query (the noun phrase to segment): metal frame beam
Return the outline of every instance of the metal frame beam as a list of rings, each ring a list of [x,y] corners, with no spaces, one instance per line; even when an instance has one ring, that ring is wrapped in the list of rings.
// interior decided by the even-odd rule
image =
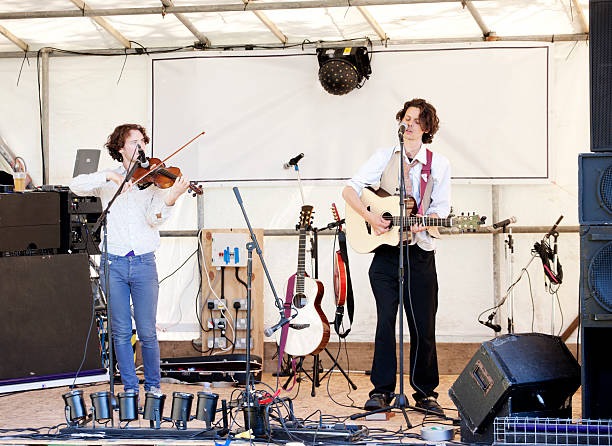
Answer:
[[[572,4],[575,9],[576,9],[578,17],[581,27],[581,31],[585,33],[589,33],[589,25],[584,13],[583,9],[579,3],[578,0],[572,0]]]
[[[104,18],[97,16],[89,16],[93,21],[101,27],[121,44],[125,48],[131,48],[131,42],[126,38]],[[79,8],[84,16],[87,11],[92,9],[82,0],[70,0],[73,4]]]
[[[253,13],[280,41],[281,43],[285,44],[288,42],[288,38],[280,30],[276,24],[263,12],[258,10],[254,10]],[[245,5],[249,5],[248,0],[245,0]]]
[[[482,17],[478,11],[473,4],[471,0],[462,0],[462,4],[466,7],[480,28],[482,32],[484,37],[487,38],[491,35],[491,31],[485,23]]]
[[[13,43],[26,52],[29,50],[29,45],[19,38],[13,34],[11,32],[1,25],[0,26],[0,34],[4,36]]]
[[[44,169],[42,169],[42,184],[48,184],[50,167],[49,148],[49,92],[50,88],[49,77],[49,59],[50,51],[44,48],[41,52],[41,86],[40,84],[41,92],[41,136],[42,154]]]
[[[210,46],[211,44],[210,40],[201,32],[197,28],[191,21],[191,20],[181,13],[174,13],[175,17],[198,39],[198,41],[205,45],[203,46]],[[161,2],[166,8],[175,6],[172,0],[160,0]]]
[[[377,34],[382,41],[387,41],[389,39],[386,33],[379,24],[366,7],[362,6],[357,6],[358,11],[361,13],[364,18],[372,28]]]
[[[45,18],[54,18],[107,16],[165,14],[215,12],[248,11],[263,10],[276,10],[283,9],[287,10],[338,7],[347,7],[347,0],[304,0],[300,1],[286,1],[260,2],[216,4],[189,6],[128,8],[96,9],[89,9],[77,11],[69,10],[34,11],[10,12],[0,13],[0,20],[5,20]],[[404,5],[413,4],[458,3],[463,0],[351,0],[350,6]],[[489,1],[487,0],[471,0],[475,1]]]
[[[521,36],[497,36],[495,41],[522,41],[545,42],[578,41],[588,41],[590,36],[586,33],[579,33],[577,34],[535,35]],[[403,40],[388,40],[384,46],[403,45],[411,45],[445,43],[459,44],[464,43],[475,43],[484,41],[483,37],[474,37],[470,38],[419,39]],[[79,54],[78,50],[73,50],[66,53],[49,51],[56,57],[85,56],[91,53],[95,53],[99,55],[139,55],[143,53],[142,48],[135,48],[123,50],[117,49],[108,49],[88,49],[82,50],[87,53]],[[368,44],[366,40],[358,41],[349,41],[318,42],[299,44],[300,47],[308,48],[325,47],[335,47],[341,45],[349,46],[364,45]],[[177,47],[147,47],[147,50],[153,52],[194,52],[194,48],[188,48],[177,50]],[[24,52],[0,52],[0,58],[24,58]],[[268,47],[255,45],[256,49],[268,49],[272,50],[279,49],[282,47],[270,46]],[[233,49],[241,47],[254,47],[251,43],[231,45]],[[222,45],[218,47],[212,47],[207,50],[216,51],[223,50],[226,46]],[[30,57],[36,57],[37,51],[29,51],[25,54]],[[383,45],[383,42],[373,41],[373,45]]]

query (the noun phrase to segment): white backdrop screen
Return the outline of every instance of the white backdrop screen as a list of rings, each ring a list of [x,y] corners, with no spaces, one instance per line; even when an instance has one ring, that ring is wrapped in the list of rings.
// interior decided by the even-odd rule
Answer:
[[[288,50],[282,52],[258,51],[153,57],[151,65],[153,148],[154,156],[163,158],[203,130],[207,133],[178,155],[174,161],[190,179],[209,182],[270,181],[294,179],[294,172],[282,168],[283,163],[300,152],[306,154],[300,165],[301,178],[336,180],[351,177],[377,148],[393,146],[397,143],[395,114],[406,100],[417,97],[425,98],[437,108],[441,123],[431,148],[450,158],[453,178],[473,180],[548,179],[548,88],[549,47],[485,47],[375,50],[372,54],[372,74],[363,87],[344,96],[334,96],[324,91],[318,80],[318,63],[314,53]]]

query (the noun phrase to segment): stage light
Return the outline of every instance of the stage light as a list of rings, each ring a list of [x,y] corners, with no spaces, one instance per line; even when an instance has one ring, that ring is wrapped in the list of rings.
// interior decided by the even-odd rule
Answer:
[[[95,421],[99,422],[103,422],[112,419],[113,415],[112,408],[112,396],[110,392],[106,391],[101,391],[89,395],[91,400],[94,418]]]
[[[71,426],[76,426],[80,423],[78,422],[87,419],[87,409],[86,409],[82,390],[73,390],[62,395],[65,403],[65,416],[67,423]]]
[[[319,80],[324,89],[330,94],[339,95],[344,95],[356,88],[360,88],[371,73],[371,68],[367,47],[345,47],[343,48],[317,48],[317,57],[319,64]]]
[[[166,397],[163,393],[146,392],[146,396],[144,410],[143,418],[149,420],[150,420],[150,427],[152,428],[159,429],[163,412],[164,404]]]
[[[126,391],[128,392],[118,393],[119,407],[119,415],[120,421],[132,421],[138,419],[138,392],[130,391]]]
[[[194,395],[192,394],[180,392],[173,392],[173,399],[171,413],[171,419],[175,422],[177,429],[186,429],[186,424],[189,420],[191,415],[191,408]]]
[[[198,392],[198,397],[196,413],[196,419],[206,422],[207,429],[211,429],[215,416],[217,403],[219,397],[217,394],[206,392]]]

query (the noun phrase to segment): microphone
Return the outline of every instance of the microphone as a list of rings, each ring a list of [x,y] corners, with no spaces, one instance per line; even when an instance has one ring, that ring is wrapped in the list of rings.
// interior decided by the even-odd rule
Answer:
[[[398,135],[401,139],[403,137],[404,133],[405,133],[407,128],[407,124],[404,122],[402,122],[399,126],[398,131]]]
[[[552,236],[561,220],[563,219],[563,215],[561,215],[556,222],[548,232],[545,237],[546,238],[548,238]]]
[[[139,153],[138,159],[142,168],[148,168],[149,166],[149,161],[147,160],[144,152],[139,144],[137,144],[137,148]]]
[[[493,228],[502,228],[509,225],[517,222],[517,221],[516,217],[513,216],[507,219],[493,224]]]
[[[292,166],[297,166],[298,162],[304,157],[304,153],[301,153],[299,154],[293,158],[290,159],[287,163],[283,164],[283,168],[285,169],[289,169]]]
[[[495,324],[489,321],[480,321],[479,319],[479,322],[483,325],[484,325],[493,330],[494,330],[496,333],[501,331],[501,327],[499,324]]]
[[[297,316],[298,312],[288,318],[283,317],[277,324],[264,330],[264,334],[266,337],[270,337],[276,331],[281,328],[288,323]]]

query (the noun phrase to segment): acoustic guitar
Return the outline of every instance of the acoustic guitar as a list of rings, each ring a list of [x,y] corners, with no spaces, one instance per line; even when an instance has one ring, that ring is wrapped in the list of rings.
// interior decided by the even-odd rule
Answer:
[[[379,246],[384,244],[395,246],[399,244],[400,234],[400,206],[398,196],[380,196],[370,189],[366,188],[362,191],[361,199],[368,210],[378,214],[391,222],[391,230],[380,235],[376,235],[370,224],[347,203],[345,209],[345,215],[347,239],[352,248],[359,253],[366,253],[371,252]],[[420,217],[412,214],[404,216],[404,227],[408,228],[413,225],[419,224],[436,228],[434,227],[452,227],[462,232],[476,231],[480,225],[484,224],[484,217],[473,215],[450,216],[446,218]],[[408,206],[414,212],[416,208],[414,201]],[[410,238],[409,231],[404,241]]]
[[[321,307],[321,303],[324,290],[322,282],[309,277],[305,272],[305,260],[306,232],[310,228],[313,210],[312,206],[304,205],[300,214],[298,259],[297,272],[289,278],[287,286],[287,295],[292,295],[292,305],[297,314],[288,325],[285,353],[294,356],[303,356],[317,354],[325,348],[330,338],[330,325]],[[278,330],[275,341],[280,345],[282,330]]]

